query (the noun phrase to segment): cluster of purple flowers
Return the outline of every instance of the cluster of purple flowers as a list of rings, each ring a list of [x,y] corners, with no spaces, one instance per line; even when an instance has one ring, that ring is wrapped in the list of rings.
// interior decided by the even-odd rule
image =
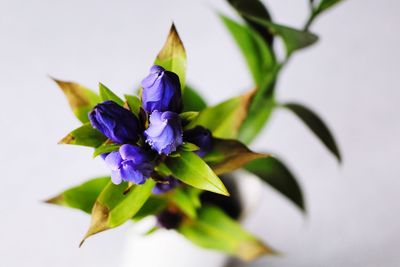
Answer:
[[[176,151],[183,142],[193,143],[200,148],[196,153],[202,158],[212,147],[212,137],[210,131],[200,126],[183,131],[181,119],[179,115],[182,109],[182,98],[179,77],[174,73],[166,70],[160,66],[155,65],[151,68],[150,73],[142,82],[142,108],[146,114],[146,122],[144,123],[129,110],[112,101],[106,101],[95,106],[89,114],[91,125],[113,142],[121,145],[119,150],[103,155],[104,160],[111,170],[111,175],[113,184],[119,184],[123,181],[127,181],[142,185],[152,174],[159,155],[167,156]],[[156,185],[152,192],[159,194],[168,191],[177,185],[178,181],[172,177],[164,177]]]

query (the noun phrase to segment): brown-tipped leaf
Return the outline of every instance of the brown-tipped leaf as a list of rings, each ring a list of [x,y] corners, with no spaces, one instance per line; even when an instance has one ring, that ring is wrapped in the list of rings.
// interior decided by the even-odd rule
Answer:
[[[197,245],[205,248],[212,249],[227,253],[246,261],[250,261],[267,254],[273,255],[277,253],[271,248],[256,238],[244,229],[242,227],[239,223],[233,220],[218,208],[210,206],[203,206],[198,211],[198,215],[197,219],[189,220],[185,221],[180,227],[178,231],[188,239]]]
[[[207,162],[217,175],[233,171],[243,166],[247,163],[255,159],[268,157],[270,155],[259,153],[254,152],[249,149],[242,143],[236,140],[219,139],[215,138],[213,141],[213,149],[205,156],[204,160]]]
[[[95,105],[101,101],[99,96],[97,94],[83,86],[73,82],[61,81],[62,80],[53,79],[61,89],[65,95],[73,112],[78,119],[83,123],[87,122],[89,121],[88,114]]]
[[[169,71],[176,73],[179,77],[181,85],[181,89],[184,90],[185,86],[186,74],[186,54],[184,46],[181,40],[174,24],[172,24],[171,28],[166,41],[163,47],[159,53],[154,63],[156,65],[162,66],[164,68]]]
[[[126,190],[129,185],[128,183],[123,183],[119,185],[115,185],[110,182],[101,193],[97,199],[93,207],[91,224],[86,234],[81,243],[82,244],[84,240],[93,235],[100,232],[117,227],[133,217],[141,208],[150,196],[155,183],[153,179],[148,179],[144,185],[136,185],[126,193]]]

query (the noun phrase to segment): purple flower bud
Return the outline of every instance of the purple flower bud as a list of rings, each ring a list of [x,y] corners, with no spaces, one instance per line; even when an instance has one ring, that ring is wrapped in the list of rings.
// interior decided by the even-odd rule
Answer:
[[[178,114],[173,112],[162,112],[154,111],[150,116],[150,123],[148,129],[144,133],[146,138],[146,142],[155,150],[160,154],[168,155],[172,152],[176,151],[177,147],[182,144],[182,131],[181,120]]]
[[[139,119],[131,112],[112,101],[106,101],[95,106],[93,110],[89,114],[89,118],[91,123],[94,128],[98,130],[107,137],[114,142],[121,144],[126,143],[136,143],[138,139],[138,135],[140,127]]]
[[[171,190],[180,184],[180,182],[176,179],[171,176],[168,176],[161,180],[157,182],[157,183],[153,189],[153,193],[156,194],[162,194],[167,192]]]
[[[119,151],[115,151],[110,153],[106,156],[105,161],[111,170],[112,183],[119,184],[123,181],[127,181],[132,182],[136,184],[143,184],[146,180],[152,174],[154,167],[154,163],[152,160],[150,155],[145,151],[142,148],[128,144],[125,144],[120,147]]]
[[[201,126],[196,126],[196,127],[185,131],[183,135],[184,140],[187,142],[193,143],[193,144],[197,145],[200,149],[194,152],[199,156],[204,157],[212,148],[213,141],[211,132],[207,129]]]
[[[179,78],[175,73],[166,70],[160,66],[154,65],[151,69],[149,74],[141,83],[143,88],[142,95],[142,102],[144,110],[150,114],[155,110],[161,111],[159,112],[170,111],[179,112],[181,108],[182,100],[180,83]]]

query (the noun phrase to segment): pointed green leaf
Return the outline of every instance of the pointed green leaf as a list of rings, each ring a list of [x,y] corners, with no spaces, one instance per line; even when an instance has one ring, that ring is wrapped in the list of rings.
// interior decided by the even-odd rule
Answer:
[[[95,234],[118,226],[122,224],[133,217],[141,208],[150,196],[155,183],[153,179],[148,179],[144,185],[135,185],[126,194],[128,183],[123,183],[119,185],[115,185],[111,182],[106,186],[97,199],[92,210],[92,219],[90,227],[80,245],[89,237]]]
[[[229,18],[223,15],[219,15],[224,24],[230,32],[232,36],[235,40],[242,53],[244,58],[253,77],[255,84],[259,85],[263,84],[264,77],[275,64],[276,63],[275,58],[273,52],[270,48],[259,35],[258,33],[253,31],[244,25],[240,24]]]
[[[228,196],[229,194],[227,190],[222,182],[219,178],[205,162],[198,156],[194,152],[182,151],[180,153],[180,157],[168,158],[165,162],[172,175],[183,182],[194,187],[205,190]]]
[[[123,100],[120,98],[107,87],[104,84],[100,83],[99,84],[99,92],[101,100],[104,101],[110,100],[113,101],[121,106],[125,105],[124,104]]]
[[[210,206],[204,206],[198,210],[198,216],[196,220],[189,220],[185,222],[179,227],[178,231],[188,239],[197,245],[204,248],[218,250],[235,256],[247,261],[253,260],[265,254],[276,254],[276,252],[272,249],[258,240],[251,234],[242,228],[242,226],[228,216],[218,208]]]
[[[197,117],[191,122],[187,128],[192,128],[196,126],[196,125],[200,125],[208,129],[212,132],[213,136],[219,138],[232,138],[232,139],[236,138],[240,128],[243,121],[246,117],[251,100],[256,90],[252,90],[242,95],[231,99],[230,99],[212,107],[209,107],[201,111]]]
[[[243,14],[250,14],[250,15],[262,18],[268,21],[271,21],[271,17],[269,12],[265,6],[261,1],[257,0],[227,0],[231,5],[243,18],[247,23],[251,27],[261,35],[268,45],[272,45],[273,41],[273,35],[264,27],[242,15]]]
[[[294,51],[310,46],[318,41],[318,36],[308,31],[300,30],[295,29],[290,27],[277,24],[271,22],[261,18],[246,14],[245,15],[246,17],[256,22],[265,27],[272,33],[281,37],[285,45],[286,49],[287,56],[291,55]]]
[[[196,111],[200,111],[204,109],[207,105],[205,101],[201,95],[192,87],[188,85],[186,85],[186,87],[184,91],[182,96],[183,106],[183,112]]]
[[[341,0],[322,0],[316,9],[316,11],[315,12],[319,14],[329,9],[335,5],[343,1]]]
[[[92,127],[90,123],[85,123],[80,127],[74,130],[66,136],[61,140],[60,139],[59,144],[67,144],[84,146],[93,147],[97,147],[99,146],[107,140],[108,139],[97,130]]]
[[[97,198],[106,185],[108,184],[111,178],[109,177],[101,177],[99,178],[92,179],[78,186],[73,187],[50,199],[45,201],[47,203],[59,205],[72,208],[78,209],[90,214],[94,204]]]
[[[59,80],[53,79],[61,89],[65,95],[73,112],[78,119],[83,123],[87,122],[89,121],[88,114],[96,104],[100,102],[100,98],[97,94],[90,90],[76,83],[63,81]]]
[[[268,155],[254,152],[250,150],[243,144],[236,140],[219,139],[215,138],[213,141],[213,147],[211,151],[202,159],[207,162],[217,175],[233,171],[241,167],[247,163],[255,159],[268,157]]]
[[[120,147],[121,146],[120,144],[112,143],[108,140],[107,141],[103,143],[103,144],[96,148],[93,154],[93,157],[96,157],[100,155],[105,153],[109,153],[115,151],[117,151]]]
[[[286,103],[281,106],[290,110],[302,120],[309,128],[319,139],[329,150],[337,159],[341,163],[341,155],[338,147],[333,136],[328,128],[324,122],[312,111],[308,108],[302,105],[295,103]]]
[[[154,63],[156,65],[161,66],[167,70],[175,73],[179,76],[182,92],[185,88],[186,72],[186,54],[185,49],[177,31],[174,24],[172,24],[169,34],[165,43],[162,49],[159,53]]]
[[[292,173],[289,170],[280,160],[274,157],[265,158],[257,159],[247,164],[244,169],[258,176],[261,180],[265,182],[282,194],[290,200],[299,208],[303,211],[305,211],[305,207],[302,192],[300,187]]]
[[[140,110],[142,104],[140,100],[137,96],[129,95],[125,95],[129,109],[137,116],[139,116]]]

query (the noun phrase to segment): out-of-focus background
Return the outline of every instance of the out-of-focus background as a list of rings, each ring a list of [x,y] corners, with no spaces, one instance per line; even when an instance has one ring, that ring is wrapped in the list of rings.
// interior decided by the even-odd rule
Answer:
[[[188,52],[188,79],[213,104],[249,88],[251,80],[238,50],[216,15],[216,10],[235,16],[224,0],[192,1],[177,0],[117,1],[0,0],[0,138],[1,142],[0,165],[1,173],[0,200],[0,261],[2,266],[38,266],[118,266],[129,225],[93,237],[79,250],[78,244],[89,223],[89,217],[81,212],[43,204],[42,200],[84,180],[108,172],[101,161],[91,159],[92,150],[73,146],[57,146],[57,141],[78,124],[70,111],[62,93],[47,76],[76,81],[94,89],[100,81],[120,94],[132,92],[147,72],[156,54],[162,45],[172,21],[176,24]],[[399,102],[400,40],[400,1],[348,0],[320,17],[311,29],[322,37],[318,44],[297,54],[291,61],[279,80],[279,99],[303,102],[321,114],[334,132],[344,156],[344,163],[340,166],[303,125],[291,114],[285,111],[275,113],[269,125],[251,147],[276,152],[288,163],[299,178],[305,193],[308,213],[305,217],[292,205],[271,189],[265,188],[258,206],[246,222],[246,227],[283,252],[282,257],[263,258],[248,266],[400,266],[399,248],[400,244],[400,166],[399,162],[400,142]],[[307,0],[265,0],[277,22],[301,27],[307,15]]]

